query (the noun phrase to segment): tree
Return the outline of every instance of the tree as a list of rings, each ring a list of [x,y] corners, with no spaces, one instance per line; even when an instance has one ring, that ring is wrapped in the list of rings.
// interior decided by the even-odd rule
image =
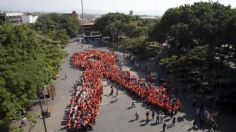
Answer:
[[[218,89],[223,85],[228,89],[219,96],[224,96],[227,100],[231,100],[232,97],[230,97],[227,91],[231,91],[231,95],[235,95],[235,89],[230,86],[236,81],[234,76],[235,70],[231,64],[235,65],[235,45],[236,15],[236,10],[231,8],[230,6],[225,6],[217,2],[213,3],[205,2],[198,2],[191,5],[186,5],[175,8],[168,9],[159,22],[157,22],[150,34],[151,39],[163,43],[167,43],[168,47],[165,51],[165,56],[160,59],[159,64],[169,71],[179,72],[186,75],[185,77],[191,78],[193,81],[197,81],[201,83],[207,84],[207,89],[215,91],[219,91]],[[229,103],[231,106],[236,104],[229,101],[224,104]],[[218,95],[217,92],[213,92],[213,93]]]
[[[67,34],[71,37],[76,37],[74,36],[78,35],[80,28],[80,22],[75,18],[71,16],[67,15],[58,14],[54,13],[50,13],[52,14],[46,14],[39,17],[35,25],[34,26],[37,31],[43,31],[41,32],[46,33],[55,30],[65,30]]]
[[[32,27],[28,25],[24,25],[14,26],[6,24],[0,24],[0,39],[1,37],[0,44],[0,114],[0,125],[4,125],[9,126],[12,120],[16,120],[20,119],[21,115],[19,111],[27,107],[31,104],[31,100],[35,98],[37,91],[44,85],[48,83],[50,79],[55,77],[58,72],[60,65],[64,56],[62,49],[62,47],[68,40],[67,34],[65,34],[65,31],[57,30],[52,31],[48,33],[48,36],[44,36],[35,31]],[[53,40],[53,39],[58,40],[58,42]],[[59,36],[61,38],[56,38]]]
[[[136,16],[131,16],[120,13],[109,13],[96,20],[94,27],[103,33],[103,35],[107,35],[110,36],[115,43],[119,40],[119,36],[124,35],[127,37],[132,38],[136,38],[142,36],[147,36],[151,27],[155,24],[152,23],[154,23],[153,21],[141,19],[140,17]]]
[[[168,53],[180,56],[187,53],[190,50],[198,46],[209,44],[208,57],[209,60],[215,60],[216,57],[223,66],[225,62],[233,61],[235,54],[235,37],[233,37],[235,25],[235,10],[229,6],[225,6],[219,3],[198,2],[192,5],[187,5],[181,6],[177,8],[172,8],[167,10],[160,21],[155,26],[153,30],[150,34],[151,38],[161,43],[166,42],[170,45],[169,46]]]
[[[229,23],[234,23],[233,20],[236,13],[230,6],[225,6],[218,3],[199,2],[192,5],[186,5],[175,8],[168,9],[163,16],[159,23],[157,23],[151,34],[152,38],[160,42],[166,42],[170,45],[170,49],[175,50],[175,54],[181,54],[185,53],[190,49],[194,48],[196,46],[200,45],[209,44],[209,48],[213,48],[211,50],[214,54],[213,55],[221,54],[222,48],[223,48],[225,44],[230,45],[231,48],[234,45],[235,41],[230,41],[228,33],[230,34],[234,32],[226,27],[235,27]],[[233,52],[227,52],[227,56],[233,54]],[[220,48],[221,50],[216,50]],[[229,59],[231,58],[226,58]]]

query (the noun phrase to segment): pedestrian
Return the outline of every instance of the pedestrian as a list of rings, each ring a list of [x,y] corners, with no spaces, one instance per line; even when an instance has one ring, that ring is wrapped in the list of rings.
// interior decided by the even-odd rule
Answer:
[[[111,89],[110,96],[114,95],[113,94],[113,86],[111,86]]]
[[[201,117],[200,116],[200,107],[197,107],[196,112],[197,116]]]
[[[106,79],[107,81],[107,85],[111,84],[110,83],[108,78]]]
[[[196,129],[197,119],[196,117],[193,122],[193,127],[191,128]]]
[[[171,120],[173,118],[174,114],[174,112],[172,111],[170,111]]]
[[[148,110],[146,113],[146,122],[149,122],[149,116],[150,112]]]
[[[25,120],[26,122],[26,117],[24,117],[23,119],[22,117],[20,128],[24,127],[25,125],[26,127],[26,123]]]
[[[178,90],[179,89],[175,88],[175,92],[174,92],[177,97],[178,94]]]
[[[137,110],[135,113],[135,115],[136,119],[134,120],[138,120],[139,118],[139,114]]]
[[[166,126],[166,121],[164,121],[163,126],[163,132],[165,132]]]
[[[118,95],[118,89],[116,89],[116,92],[115,97],[119,96]]]
[[[172,122],[172,126],[175,126],[176,118],[177,117],[174,117]]]
[[[193,107],[195,107],[197,103],[197,100],[195,99],[193,99],[192,104]]]
[[[121,61],[120,70],[122,70],[123,64]]]
[[[163,123],[164,114],[162,113],[161,112],[160,119],[160,123]]]
[[[152,114],[152,120],[154,120],[155,112],[153,109]]]
[[[211,132],[215,132],[217,128],[217,124],[216,121],[212,120],[214,121],[211,123],[211,128],[208,130]]]
[[[135,108],[135,102],[133,101],[131,105],[131,108]]]
[[[67,80],[67,72],[65,72],[65,77]]]
[[[157,114],[156,121],[156,123],[159,123],[159,114]]]
[[[200,118],[199,123],[199,128],[201,129],[203,125],[203,120],[204,119]]]

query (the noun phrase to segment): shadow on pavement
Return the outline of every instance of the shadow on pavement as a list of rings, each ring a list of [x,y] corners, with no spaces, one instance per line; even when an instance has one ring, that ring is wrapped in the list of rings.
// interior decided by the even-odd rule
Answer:
[[[184,121],[184,117],[177,117],[177,122],[180,122]]]
[[[137,121],[137,119],[133,119],[128,121],[130,123],[136,121]]]
[[[158,123],[156,122],[154,122],[149,125],[153,126],[158,125]]]

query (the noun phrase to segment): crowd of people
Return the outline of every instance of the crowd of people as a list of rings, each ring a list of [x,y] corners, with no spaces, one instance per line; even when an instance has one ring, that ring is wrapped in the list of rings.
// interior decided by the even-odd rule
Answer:
[[[97,50],[87,50],[87,51],[76,53],[71,57],[71,64],[75,67],[85,69],[82,78],[76,83],[75,88],[75,94],[71,100],[71,105],[69,113],[67,117],[67,129],[76,128],[80,128],[90,126],[95,124],[97,115],[99,110],[99,104],[101,103],[103,91],[101,82],[103,78],[107,78],[111,81],[118,84],[123,88],[127,89],[141,97],[146,102],[171,111],[177,111],[180,107],[180,101],[175,97],[173,93],[169,92],[167,88],[169,84],[164,84],[159,87],[155,86],[155,87],[151,85],[151,83],[144,79],[131,75],[129,71],[121,71],[119,67],[115,65],[118,60],[116,54],[105,51]]]

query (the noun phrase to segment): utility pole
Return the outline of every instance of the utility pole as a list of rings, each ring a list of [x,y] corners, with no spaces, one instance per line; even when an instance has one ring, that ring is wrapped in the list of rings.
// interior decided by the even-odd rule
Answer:
[[[44,126],[45,132],[47,132],[46,123],[45,124],[45,119],[42,113],[43,113],[42,105],[41,100],[39,95],[37,95],[38,97],[40,106],[41,112],[42,117]]]
[[[84,33],[83,18],[84,18],[83,3],[83,0],[81,0],[81,4],[82,14],[81,24],[82,28],[82,32],[83,38],[85,36]]]

